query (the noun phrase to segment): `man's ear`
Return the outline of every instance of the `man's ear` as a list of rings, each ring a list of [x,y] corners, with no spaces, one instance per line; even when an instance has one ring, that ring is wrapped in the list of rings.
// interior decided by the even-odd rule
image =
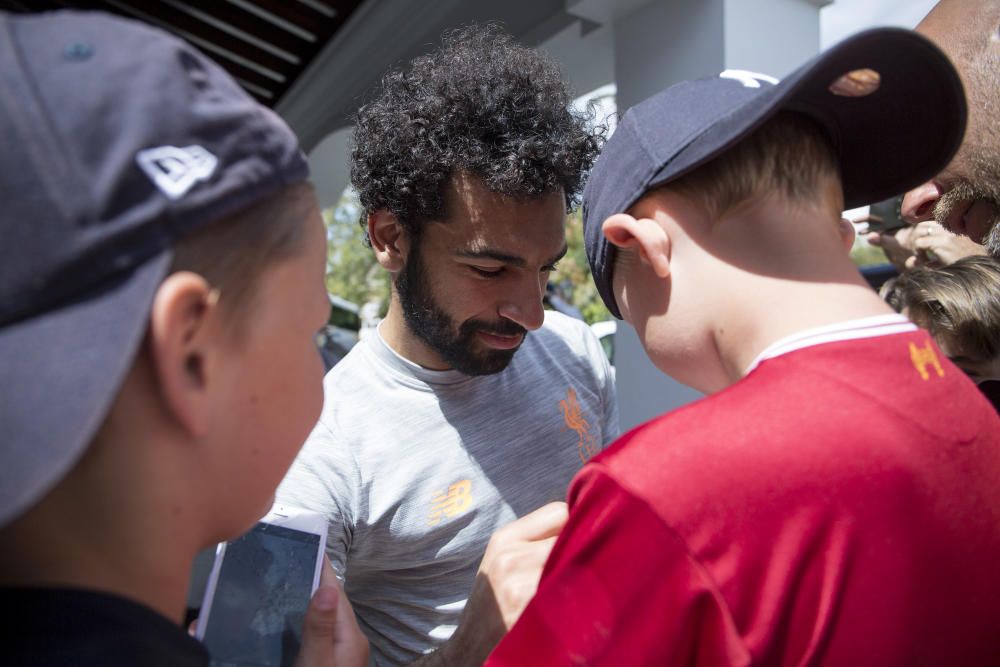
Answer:
[[[377,210],[368,214],[367,221],[368,235],[377,260],[382,267],[391,272],[397,272],[403,269],[407,253],[409,249],[407,233],[394,214],[385,210]]]
[[[213,289],[202,276],[191,272],[182,271],[170,275],[163,281],[154,298],[147,338],[149,352],[164,407],[185,430],[196,436],[202,436],[207,432],[213,407],[209,391],[216,380],[212,354],[222,332],[217,290]]]
[[[625,213],[620,213],[612,216],[605,220],[601,228],[608,241],[617,247],[637,251],[642,261],[651,267],[658,277],[665,278],[670,275],[670,239],[663,227],[653,220],[647,218],[637,219]]]

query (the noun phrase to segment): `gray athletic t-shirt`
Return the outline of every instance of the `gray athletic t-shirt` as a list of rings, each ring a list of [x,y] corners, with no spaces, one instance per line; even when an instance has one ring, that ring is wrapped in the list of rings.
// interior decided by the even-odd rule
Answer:
[[[569,481],[583,464],[618,435],[618,413],[611,369],[597,339],[583,322],[549,311],[542,328],[529,333],[508,367],[499,374],[473,377],[454,371],[429,371],[401,358],[376,334],[359,343],[324,379],[325,399],[321,418],[279,489],[278,501],[318,511],[329,518],[328,552],[372,648],[373,661],[379,665],[406,664],[451,637],[490,537],[498,528],[548,502],[564,499]]]

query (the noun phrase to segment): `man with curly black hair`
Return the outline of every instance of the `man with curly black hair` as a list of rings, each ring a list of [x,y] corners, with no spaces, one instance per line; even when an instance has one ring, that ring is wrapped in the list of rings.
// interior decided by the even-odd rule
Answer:
[[[377,334],[362,342],[325,378],[326,401],[321,419],[279,493],[283,501],[321,511],[330,519],[329,552],[380,664],[406,663],[444,643],[460,627],[436,658],[469,665],[481,660],[533,593],[541,566],[566,516],[561,500],[574,473],[618,434],[618,419],[611,370],[599,344],[585,323],[542,309],[549,272],[566,251],[565,217],[598,150],[599,139],[569,107],[570,98],[557,66],[537,51],[524,48],[495,28],[472,27],[446,35],[442,48],[383,78],[380,94],[358,112],[351,178],[364,207],[363,224],[380,265],[392,274],[392,301]],[[501,612],[502,622],[487,621],[490,605]],[[489,545],[490,535],[510,523]]]

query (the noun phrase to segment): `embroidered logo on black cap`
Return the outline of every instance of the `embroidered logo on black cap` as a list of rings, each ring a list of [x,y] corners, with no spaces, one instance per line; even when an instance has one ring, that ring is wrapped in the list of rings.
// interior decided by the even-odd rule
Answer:
[[[732,69],[728,69],[718,74],[719,78],[731,79],[740,82],[745,88],[761,88],[761,81],[773,85],[778,85],[779,80],[775,77],[746,70]]]
[[[192,145],[183,148],[164,146],[142,150],[135,156],[139,166],[162,192],[170,199],[178,199],[190,190],[196,183],[207,180],[214,173],[219,160],[200,145]]]

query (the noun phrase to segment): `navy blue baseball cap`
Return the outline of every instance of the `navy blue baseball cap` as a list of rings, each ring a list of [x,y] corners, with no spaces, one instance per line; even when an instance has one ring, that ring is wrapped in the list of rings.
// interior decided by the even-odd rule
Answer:
[[[885,28],[862,32],[827,50],[780,81],[748,72],[728,71],[719,76],[676,84],[628,109],[598,158],[584,192],[583,215],[587,255],[598,291],[614,317],[622,318],[611,287],[614,250],[602,233],[603,222],[612,215],[627,211],[647,190],[669,183],[722,154],[781,110],[805,114],[825,130],[838,154],[846,209],[886,199],[928,180],[946,166],[961,144],[966,124],[965,97],[960,79],[947,57],[927,39],[909,30]]]
[[[2,241],[0,249],[0,417],[3,459],[0,465],[0,525],[4,525],[38,502],[78,461],[104,419],[145,335],[152,299],[171,265],[173,244],[188,233],[229,216],[308,177],[308,166],[294,135],[277,116],[254,101],[222,69],[185,42],[143,24],[99,13],[61,12],[37,15],[0,14],[0,188]]]

